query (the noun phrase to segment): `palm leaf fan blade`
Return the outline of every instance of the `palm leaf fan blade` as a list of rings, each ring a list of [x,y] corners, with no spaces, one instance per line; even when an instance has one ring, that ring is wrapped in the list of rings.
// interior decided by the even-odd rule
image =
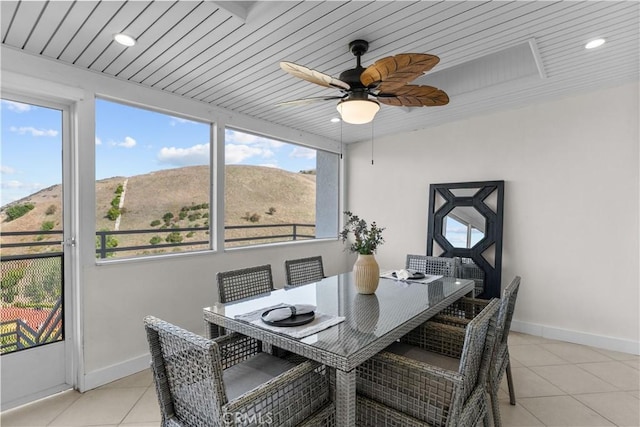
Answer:
[[[331,87],[348,90],[350,87],[347,83],[321,72],[290,62],[283,61],[279,63],[282,70],[298,78],[326,87]]]
[[[392,93],[380,93],[377,98],[379,102],[387,105],[412,107],[429,106],[441,106],[449,103],[449,96],[443,91],[431,86],[406,85],[397,89]]]
[[[379,85],[380,90],[390,92],[397,88],[402,86],[420,76],[425,72],[430,70],[439,63],[439,58],[435,55],[411,53],[406,53],[380,59],[363,71],[360,77],[361,82],[364,86],[369,87]]]

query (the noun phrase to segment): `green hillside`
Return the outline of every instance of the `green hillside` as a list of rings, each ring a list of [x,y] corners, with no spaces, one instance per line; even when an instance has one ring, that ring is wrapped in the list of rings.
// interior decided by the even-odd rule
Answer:
[[[164,241],[171,228],[204,227],[208,224],[209,167],[205,166],[194,166],[167,170],[129,177],[115,177],[98,181],[96,185],[96,230],[115,230],[116,222],[107,216],[115,197],[124,197],[119,224],[119,230],[142,230],[155,229],[158,233],[114,236],[118,242],[118,246],[147,245],[154,236]],[[315,175],[289,172],[269,167],[238,165],[230,165],[225,168],[225,225],[254,225],[300,223],[315,224]],[[16,231],[38,231],[53,226],[54,231],[62,228],[61,187],[56,185],[1,208],[0,219],[3,232]],[[266,230],[273,234],[291,234],[291,226],[262,230],[232,230],[227,232],[226,238],[246,237]],[[2,244],[20,241],[59,241],[61,236],[41,236],[2,237]],[[15,220],[8,221],[7,214],[8,206],[31,203],[34,208]],[[184,242],[208,239],[205,231],[197,231],[188,236],[186,232],[181,233]],[[37,247],[28,249],[3,248],[3,254],[40,252],[46,249]],[[298,231],[304,233],[314,233],[311,228]],[[166,216],[171,216],[170,221],[165,221]]]

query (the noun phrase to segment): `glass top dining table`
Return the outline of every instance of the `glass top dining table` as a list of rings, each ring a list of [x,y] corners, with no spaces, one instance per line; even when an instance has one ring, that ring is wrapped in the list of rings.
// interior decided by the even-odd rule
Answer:
[[[356,367],[461,297],[473,292],[474,280],[444,277],[428,283],[404,282],[382,277],[375,293],[371,295],[358,294],[353,283],[353,274],[349,272],[329,277],[311,284],[275,290],[269,293],[224,304],[219,302],[203,310],[206,323],[244,334],[274,346],[322,363],[336,369],[336,421],[339,426],[354,426],[356,417]],[[249,322],[235,317],[241,315],[281,304],[310,304],[316,306],[316,313],[337,317],[344,317],[344,321],[301,339],[268,329],[259,322]]]

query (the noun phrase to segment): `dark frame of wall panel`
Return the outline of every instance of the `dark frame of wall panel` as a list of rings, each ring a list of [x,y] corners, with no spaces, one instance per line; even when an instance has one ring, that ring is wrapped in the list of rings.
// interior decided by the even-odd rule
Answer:
[[[501,292],[502,247],[504,202],[504,181],[481,181],[473,182],[434,184],[430,184],[429,195],[428,229],[427,240],[427,255],[434,256],[470,258],[484,273],[484,290],[478,297],[485,298],[500,298]],[[454,247],[443,235],[444,218],[458,206],[474,207],[485,219],[486,223],[484,237],[471,248],[462,248]],[[454,195],[455,189],[467,189],[467,193],[477,188],[473,195]],[[493,208],[486,203],[486,199],[496,191],[495,207]],[[485,258],[484,253],[493,247],[493,264]],[[442,249],[442,253],[434,254],[434,241]],[[445,201],[440,207],[436,206],[438,194]]]

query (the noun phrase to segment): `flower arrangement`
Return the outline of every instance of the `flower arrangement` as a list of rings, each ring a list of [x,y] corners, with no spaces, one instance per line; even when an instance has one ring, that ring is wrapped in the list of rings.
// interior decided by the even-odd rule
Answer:
[[[342,231],[339,234],[340,239],[345,243],[348,239],[350,234],[353,234],[355,241],[348,247],[351,252],[363,255],[371,255],[375,253],[379,245],[385,242],[381,232],[386,228],[381,228],[377,226],[376,222],[372,222],[370,227],[365,220],[360,218],[349,211],[343,212],[347,216],[347,220]]]

